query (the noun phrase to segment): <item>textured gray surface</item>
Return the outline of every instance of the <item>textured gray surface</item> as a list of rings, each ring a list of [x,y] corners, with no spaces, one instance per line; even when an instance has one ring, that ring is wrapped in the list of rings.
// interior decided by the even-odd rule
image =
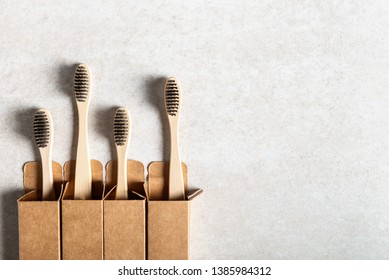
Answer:
[[[1,187],[0,192],[0,258],[18,258],[17,208],[16,201],[22,190],[22,164],[38,157],[32,138],[31,124],[34,110],[43,107],[51,110],[55,125],[54,160],[63,163],[74,156],[73,132],[75,105],[71,89],[72,74],[75,63],[84,62],[90,66],[93,77],[93,93],[90,112],[90,155],[104,163],[112,158],[111,123],[116,106],[127,106],[132,114],[133,128],[129,157],[146,163],[167,158],[164,138],[167,125],[161,113],[163,78],[174,74],[180,80],[184,93],[181,126],[181,144],[182,158],[188,165],[191,186],[204,188],[205,193],[193,203],[191,237],[191,258],[200,259],[389,259],[389,85],[388,68],[389,24],[388,1],[226,1],[222,4],[218,1],[140,1],[29,1],[1,1],[0,50]]]

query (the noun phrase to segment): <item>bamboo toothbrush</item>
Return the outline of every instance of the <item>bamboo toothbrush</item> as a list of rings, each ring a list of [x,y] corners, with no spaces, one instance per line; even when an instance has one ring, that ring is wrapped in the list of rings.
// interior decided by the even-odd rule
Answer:
[[[74,199],[80,200],[81,199],[92,199],[92,181],[91,168],[88,150],[88,111],[91,92],[90,91],[90,72],[86,64],[79,64],[75,70],[74,83],[74,90],[78,111],[79,128],[78,133],[78,140],[76,162],[75,178],[74,195]]]
[[[113,129],[114,127],[114,139],[116,147],[117,155],[117,176],[116,199],[124,200],[128,199],[128,193],[127,170],[127,149],[129,141],[131,130],[131,121],[128,110],[123,107],[117,109],[114,120]]]
[[[39,109],[34,116],[34,136],[35,140],[40,152],[42,169],[42,183],[41,188],[42,200],[55,200],[55,193],[53,183],[52,160],[51,161],[52,155],[53,129],[53,125],[51,116],[49,111],[44,109]]]
[[[182,102],[182,94],[180,91],[180,87],[176,78],[172,77],[167,79],[165,86],[165,92],[164,96],[165,100],[165,106],[170,128],[170,152],[169,175],[169,200],[185,200],[185,194],[184,185],[183,174],[179,151],[179,146],[178,127],[179,123],[180,109]]]

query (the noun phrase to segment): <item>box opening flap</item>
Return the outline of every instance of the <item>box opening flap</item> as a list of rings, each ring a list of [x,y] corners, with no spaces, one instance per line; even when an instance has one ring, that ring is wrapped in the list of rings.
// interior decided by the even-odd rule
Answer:
[[[147,194],[150,201],[155,200],[168,200],[169,170],[169,162],[161,162],[157,161],[149,164],[148,169],[148,190]],[[185,163],[182,163],[182,167],[184,179],[184,185],[186,197],[187,200],[191,200],[202,192],[202,190],[188,190],[188,180],[187,167]]]
[[[24,164],[23,169],[23,180],[25,195],[35,190],[35,196],[34,200],[41,200],[41,191],[42,175],[41,162],[31,161]],[[52,163],[53,175],[54,187],[57,200],[61,197],[62,193],[63,176],[61,164],[53,161]],[[23,199],[23,200],[28,198],[29,201],[33,199],[29,196]]]
[[[128,200],[145,200],[146,198],[145,196],[138,193],[134,191],[130,191],[129,193]],[[116,195],[116,186],[115,186],[104,196],[104,200],[117,200],[115,199]]]
[[[145,184],[144,171],[144,167],[142,163],[138,161],[132,160],[127,160],[127,178],[129,195],[129,199],[138,199],[140,194],[141,198],[146,196]],[[115,187],[117,183],[117,160],[111,160],[106,165],[106,176],[105,193],[106,193],[105,197],[111,199],[114,197]],[[111,194],[107,196],[109,192]]]
[[[102,200],[104,192],[103,173],[103,168],[102,163],[96,160],[91,160],[92,182],[92,200]],[[76,160],[70,160],[65,163],[64,168],[64,179],[67,183],[64,192],[63,199],[70,200],[74,199],[74,187]]]

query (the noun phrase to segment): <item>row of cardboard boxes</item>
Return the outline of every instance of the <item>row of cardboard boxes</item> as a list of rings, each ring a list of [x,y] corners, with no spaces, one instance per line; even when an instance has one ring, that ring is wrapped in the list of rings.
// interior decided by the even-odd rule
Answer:
[[[63,168],[59,163],[53,162],[53,173],[56,196],[56,201],[40,201],[36,191],[41,179],[41,167],[39,162],[29,162],[24,165],[24,186],[25,194],[18,200],[19,238],[19,259],[62,259],[67,260],[136,259],[140,260],[148,259],[152,260],[161,259],[189,259],[189,222],[190,204],[194,197],[202,193],[201,189],[187,191],[187,168],[183,162],[183,168],[186,197],[186,201],[167,201],[167,186],[169,164],[165,162],[152,162],[148,167],[148,181],[145,180],[144,167],[140,161],[128,160],[128,185],[131,193],[128,200],[115,200],[114,195],[116,180],[116,161],[110,161],[106,166],[106,176],[104,181],[103,172],[103,166],[99,161],[91,160],[93,200],[74,200],[74,181],[75,161],[67,161]]]

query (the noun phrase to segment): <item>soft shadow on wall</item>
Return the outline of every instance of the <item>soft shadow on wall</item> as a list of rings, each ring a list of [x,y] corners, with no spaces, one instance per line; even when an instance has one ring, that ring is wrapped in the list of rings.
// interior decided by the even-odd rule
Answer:
[[[1,201],[1,219],[2,223],[0,232],[2,241],[2,259],[12,260],[19,259],[19,243],[18,220],[18,212],[17,201],[24,193],[23,185],[10,187],[2,192]],[[39,160],[40,158],[39,152],[34,140],[33,127],[33,121],[35,112],[40,108],[37,107],[20,107],[10,113],[15,120],[17,122],[13,128],[15,133],[23,136],[31,144],[30,148],[34,154],[34,158],[26,159],[26,161],[31,160]],[[24,162],[20,164],[20,168],[23,169]]]
[[[145,82],[146,96],[146,100],[158,110],[160,118],[160,127],[161,129],[160,134],[163,140],[162,153],[161,157],[163,161],[169,161],[169,152],[170,154],[169,147],[170,140],[169,125],[168,120],[166,114],[164,100],[164,91],[165,83],[168,77],[160,76],[150,76],[146,78]]]

